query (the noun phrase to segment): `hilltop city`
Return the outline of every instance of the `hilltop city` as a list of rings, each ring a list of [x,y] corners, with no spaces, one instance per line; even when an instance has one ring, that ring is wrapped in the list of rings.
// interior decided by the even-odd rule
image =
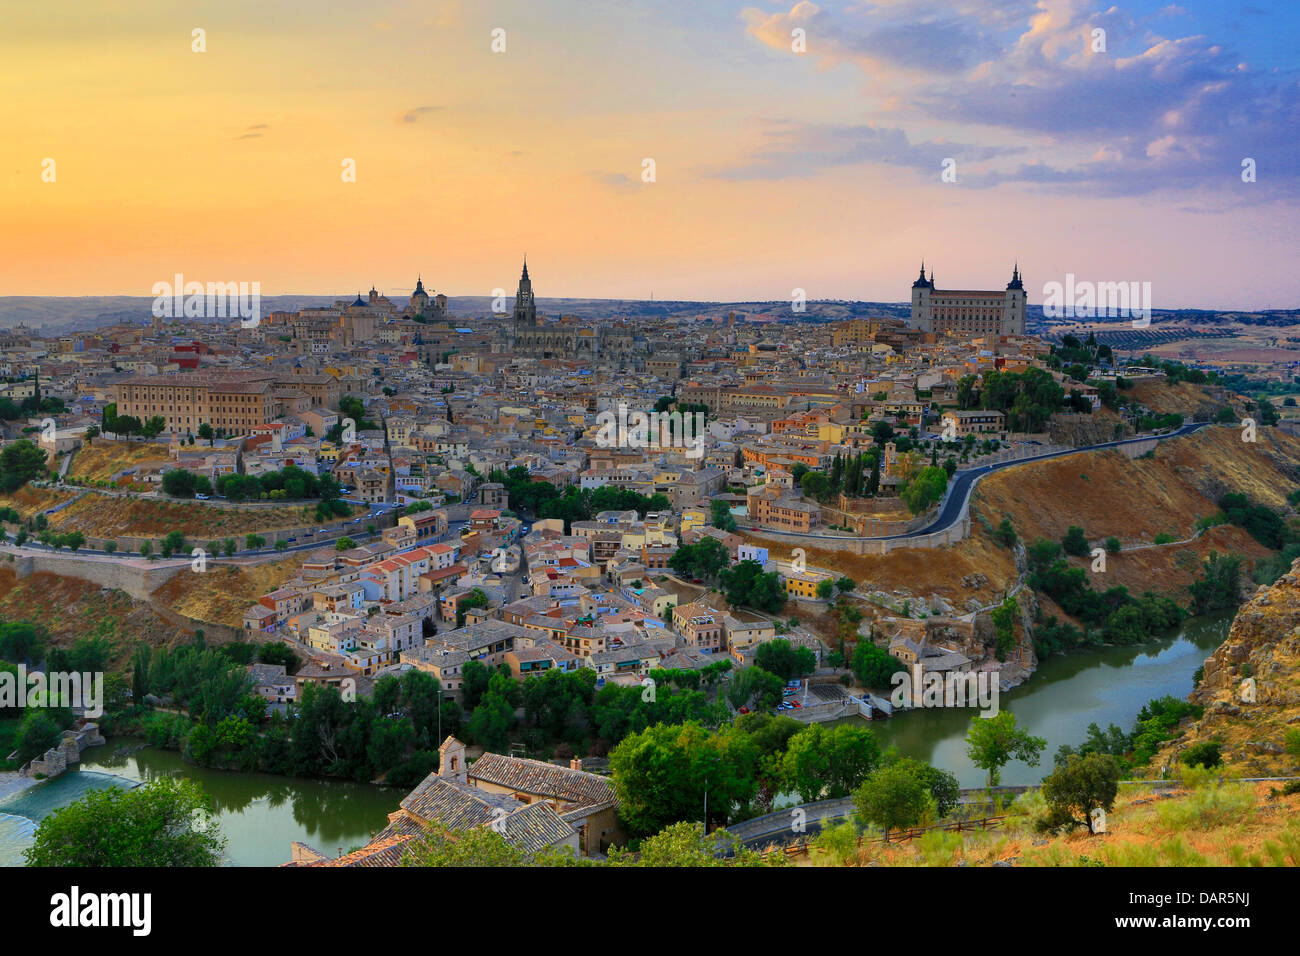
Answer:
[[[1033,675],[1041,657],[1085,640],[1068,619],[1121,629],[1045,572],[1061,554],[1019,539],[1011,505],[971,504],[978,481],[1088,451],[1149,459],[1165,443],[1234,440],[1248,411],[1263,429],[1280,421],[1268,399],[1250,402],[1221,386],[1214,369],[1119,353],[1092,335],[1042,338],[1026,330],[1027,293],[1018,263],[1001,289],[941,290],[924,264],[910,286],[910,316],[802,322],[798,301],[779,322],[724,315],[585,319],[541,313],[526,261],[512,301],[500,296],[491,313],[457,316],[421,276],[404,302],[374,290],[324,306],[221,319],[160,309],[152,316],[49,339],[21,325],[0,332],[7,558],[18,574],[90,580],[147,603],[164,628],[132,657],[115,705],[128,727],[172,743],[202,766],[350,776],[410,790],[364,844],[338,856],[300,841],[283,850],[291,866],[397,864],[423,834],[487,827],[520,855],[563,851],[600,860],[677,819],[618,775],[618,742],[661,725],[774,715],[789,721],[788,761],[803,737],[850,718],[883,719],[923,703],[921,686],[966,687],[985,709]],[[842,785],[799,776],[713,795],[712,820],[760,845],[770,834],[745,818],[772,805],[771,786],[842,797],[865,778],[868,766]],[[60,775],[105,739],[84,716],[49,747],[14,754],[28,778]],[[303,743],[307,726],[333,740],[329,706],[360,707],[393,727],[357,730],[360,750]],[[1107,614],[1133,609],[1144,640],[1182,618],[1173,601],[1107,591]],[[1151,545],[1068,529],[1064,557],[1112,556]],[[210,666],[237,674],[224,705],[182,675],[215,651]],[[208,715],[193,729],[137,714],[144,705]],[[962,543],[1006,553],[981,563],[950,552]],[[1067,620],[1046,619],[1030,588]],[[167,626],[196,635],[178,646]],[[898,696],[896,672],[916,688]]]

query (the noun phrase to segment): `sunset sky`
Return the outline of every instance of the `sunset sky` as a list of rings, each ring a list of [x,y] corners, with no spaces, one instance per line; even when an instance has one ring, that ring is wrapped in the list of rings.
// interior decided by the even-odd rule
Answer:
[[[904,300],[923,256],[941,288],[1001,287],[1018,257],[1034,305],[1048,280],[1151,281],[1154,307],[1299,308],[1300,89],[1295,50],[1300,4],[1287,0],[1092,3],[1085,0],[887,0],[864,2],[660,0],[376,0],[87,0],[73,4],[6,1],[0,63],[0,295],[142,295],[178,271],[194,281],[260,281],[262,293],[352,294],[370,287],[405,296],[420,272],[428,288],[455,296],[513,289],[525,252],[538,296],[777,300],[802,287],[810,298]],[[1241,182],[1244,157],[1256,160],[1257,182]],[[957,182],[941,182],[941,163],[955,158]],[[1091,52],[1093,29],[1106,30],[1106,52]],[[505,29],[506,52],[491,51],[493,28]],[[655,160],[656,182],[640,181],[644,158]],[[356,183],[342,182],[343,160],[356,160]],[[191,51],[193,29],[206,31],[206,52]],[[806,53],[791,50],[794,29],[806,30]],[[54,159],[55,182],[42,182],[43,160]]]

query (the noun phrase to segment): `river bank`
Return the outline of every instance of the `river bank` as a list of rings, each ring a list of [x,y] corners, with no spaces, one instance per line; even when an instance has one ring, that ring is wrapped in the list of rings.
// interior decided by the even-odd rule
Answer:
[[[181,776],[199,783],[213,800],[220,826],[228,840],[227,859],[234,866],[276,866],[289,860],[291,842],[301,841],[331,856],[365,844],[385,823],[407,790],[342,781],[217,770],[188,765],[178,752],[151,748],[139,739],[116,737],[84,754],[81,765],[56,779],[21,786],[10,780],[11,794],[4,796],[5,777],[0,775],[0,865],[22,866],[22,853],[40,819],[96,787],[137,785],[162,776]],[[1000,696],[1000,708],[1014,712],[1021,727],[1049,742],[1036,768],[1014,761],[1003,770],[1004,785],[1034,784],[1050,771],[1058,746],[1083,742],[1090,722],[1130,730],[1139,711],[1150,699],[1170,695],[1183,699],[1192,689],[1192,675],[1227,636],[1234,612],[1227,611],[1186,620],[1176,633],[1144,645],[1088,649],[1045,659],[1029,682]],[[985,774],[965,756],[965,735],[975,711],[968,709],[915,709],[869,725],[881,744],[954,773],[963,787],[982,787]]]
[[[289,861],[291,841],[304,842],[331,856],[365,844],[386,822],[407,791],[397,788],[313,778],[296,778],[202,768],[186,763],[178,753],[145,746],[138,738],[109,738],[107,745],[86,751],[80,766],[59,777],[20,790],[9,798],[0,798],[0,866],[20,866],[35,827],[44,816],[82,797],[88,790],[111,786],[132,787],[163,776],[179,776],[197,782],[213,800],[220,829],[227,840],[227,863],[233,866],[275,866]]]
[[[1085,649],[1045,658],[1028,682],[1000,695],[999,708],[1015,713],[1019,727],[1048,741],[1036,768],[1015,760],[1003,770],[1002,783],[1012,785],[1037,783],[1052,769],[1054,755],[1061,744],[1078,745],[1086,738],[1088,725],[1096,722],[1103,731],[1112,722],[1128,733],[1141,709],[1149,700],[1167,695],[1183,699],[1193,690],[1193,674],[1226,638],[1235,613],[1234,609],[1187,619],[1172,635],[1146,644]],[[965,708],[910,709],[869,725],[882,747],[896,746],[901,753],[955,773],[962,788],[984,785],[984,772],[971,763],[965,752],[965,736],[976,710]],[[861,721],[856,716],[843,721]]]

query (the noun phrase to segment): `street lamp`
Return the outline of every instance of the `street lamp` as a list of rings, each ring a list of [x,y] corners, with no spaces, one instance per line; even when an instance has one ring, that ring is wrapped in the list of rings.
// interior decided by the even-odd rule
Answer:
[[[709,770],[706,768],[704,783],[704,799],[703,803],[704,817],[704,833],[707,837],[708,807],[708,798]],[[708,758],[712,761],[712,765],[716,766],[719,758],[715,756]]]

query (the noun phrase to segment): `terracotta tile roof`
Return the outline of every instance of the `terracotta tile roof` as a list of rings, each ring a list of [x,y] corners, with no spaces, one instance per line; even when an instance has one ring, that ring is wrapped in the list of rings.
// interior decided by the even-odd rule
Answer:
[[[440,777],[436,773],[429,776],[399,803],[402,809],[425,821],[437,820],[451,829],[467,829],[487,824],[499,817],[493,810],[502,809],[508,813],[519,808],[522,804],[512,796],[490,793],[472,786]]]
[[[480,780],[519,792],[543,796],[581,805],[602,804],[615,799],[611,781],[599,775],[529,759],[509,757],[487,751],[469,766],[468,775],[471,781]]]
[[[371,841],[372,843],[383,840],[404,836],[418,836],[424,832],[423,826],[407,814],[399,812],[392,815],[390,823],[383,829],[374,835]]]
[[[384,839],[376,839],[365,846],[340,857],[320,860],[288,863],[285,867],[391,867],[399,865],[406,850],[406,844],[413,838],[413,834],[404,834]]]
[[[517,848],[529,853],[533,853],[560,841],[568,839],[575,834],[576,830],[547,803],[539,802],[527,806],[506,816],[501,822],[500,831],[505,840]]]

